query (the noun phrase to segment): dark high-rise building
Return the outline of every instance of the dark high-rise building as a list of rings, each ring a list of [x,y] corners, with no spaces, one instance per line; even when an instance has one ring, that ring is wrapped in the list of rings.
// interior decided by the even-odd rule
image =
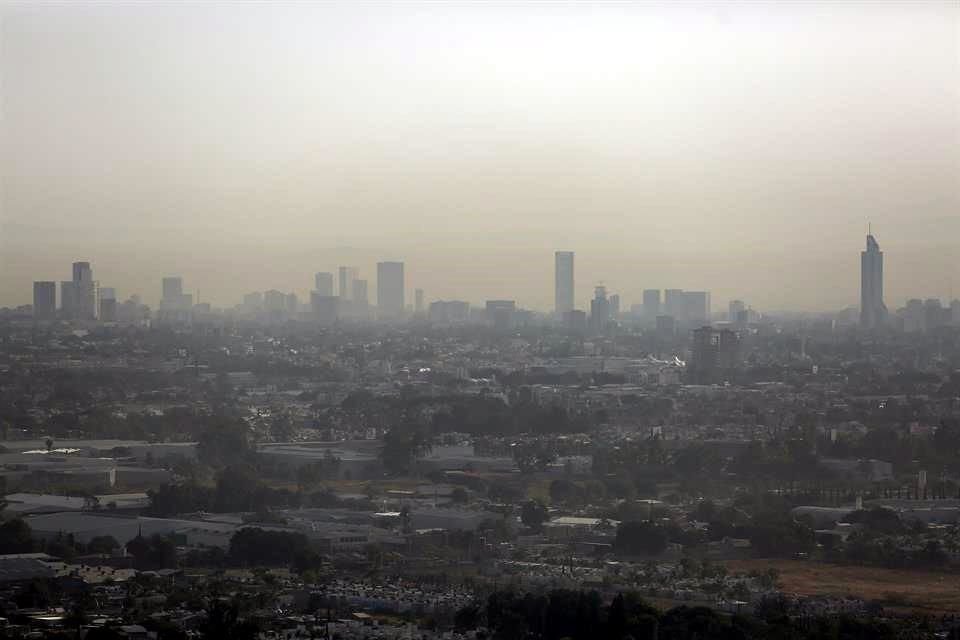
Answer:
[[[693,331],[693,341],[690,361],[687,368],[688,377],[690,381],[699,384],[706,384],[720,382],[723,376],[736,366],[738,361],[740,340],[737,333],[728,329],[717,330],[711,327],[703,327]]]
[[[861,327],[871,329],[881,326],[886,319],[887,309],[883,300],[883,253],[872,234],[868,234],[866,240],[866,248],[861,254],[861,290],[860,323]]]
[[[78,319],[91,320],[96,318],[96,287],[89,262],[75,262],[72,266],[72,271],[74,287],[74,314]]]
[[[334,296],[334,278],[332,273],[326,272],[317,272],[315,275],[315,286],[314,290],[321,296],[326,297]]]
[[[379,314],[383,317],[398,317],[403,315],[405,307],[404,296],[404,262],[378,262],[377,267],[377,303]]]
[[[48,281],[35,281],[33,284],[33,314],[36,319],[45,320],[52,319],[56,313],[56,282]]]
[[[574,274],[574,251],[556,251],[555,256],[555,312],[562,315],[574,309],[575,305]]]

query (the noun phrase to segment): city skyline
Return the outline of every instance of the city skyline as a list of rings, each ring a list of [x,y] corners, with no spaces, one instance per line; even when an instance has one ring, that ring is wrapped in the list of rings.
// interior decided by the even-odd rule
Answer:
[[[683,325],[697,326],[708,323],[724,305],[716,306],[710,290],[658,289],[643,289],[641,298],[623,300],[620,292],[611,292],[607,301],[607,287],[601,282],[593,287],[594,297],[583,307],[576,305],[575,290],[574,250],[554,251],[554,307],[548,310],[518,304],[516,298],[502,297],[466,302],[477,308],[501,300],[507,300],[518,309],[549,313],[564,324],[574,320],[566,317],[570,311],[588,312],[592,322],[596,321],[598,300],[602,301],[602,317],[594,328],[600,329],[629,308],[631,317],[649,322],[661,315],[668,316]],[[283,292],[273,288],[262,291],[245,291],[240,302],[219,307],[205,300],[207,309],[249,306],[250,296],[279,296],[285,299],[278,305],[284,309],[313,308],[316,314],[321,305],[329,315],[327,305],[318,300],[336,298],[339,302],[336,313],[345,318],[369,318],[368,280],[359,278],[359,267],[340,266],[337,270],[339,285],[334,292],[334,272],[314,272],[314,287],[305,296],[295,291]],[[398,319],[411,313],[426,313],[428,300],[423,289],[405,280],[405,261],[380,261],[375,264],[378,319]],[[860,253],[860,305],[830,310],[837,313],[853,308],[859,309],[859,325],[866,329],[875,329],[887,324],[889,312],[884,299],[883,254],[875,237],[868,228],[865,250]],[[100,281],[93,281],[91,262],[72,263],[72,281],[62,281],[59,301],[54,294],[54,304],[67,318],[86,319],[98,317],[103,300],[109,298],[116,305],[116,287],[100,287]],[[162,316],[171,312],[189,313],[194,304],[194,293],[183,293],[183,276],[165,276],[160,279],[161,293],[157,307]],[[32,297],[37,318],[51,318],[49,287],[56,285],[53,281],[33,280]],[[727,303],[729,320],[736,322],[738,316],[749,308],[741,298],[731,298]],[[960,305],[958,298],[929,296],[926,304],[947,302],[947,311]],[[893,309],[907,312],[922,299],[911,296],[904,300],[904,306]],[[86,290],[92,312],[78,307],[81,289]],[[414,295],[415,305],[406,304],[408,288]],[[129,295],[140,305],[141,295],[136,292]],[[444,298],[429,298],[429,302],[443,302]],[[767,311],[792,311],[787,308]],[[463,296],[453,296],[458,302]]]
[[[939,3],[724,5],[563,5],[544,11],[529,5],[397,5],[379,13],[333,4],[240,5],[222,13],[213,5],[85,5],[82,9],[51,3],[6,3],[0,10],[4,118],[0,151],[0,306],[30,302],[29,280],[64,279],[59,264],[90,258],[118,290],[148,292],[157,273],[180,272],[219,305],[287,282],[305,297],[314,271],[355,264],[368,276],[378,261],[405,259],[408,279],[432,296],[480,301],[509,293],[531,309],[553,307],[550,256],[558,247],[577,250],[577,306],[583,307],[599,282],[635,302],[651,287],[711,290],[718,301],[746,297],[762,308],[828,310],[857,304],[860,286],[850,245],[872,220],[888,255],[887,298],[956,296],[960,199],[960,118],[955,3]]]

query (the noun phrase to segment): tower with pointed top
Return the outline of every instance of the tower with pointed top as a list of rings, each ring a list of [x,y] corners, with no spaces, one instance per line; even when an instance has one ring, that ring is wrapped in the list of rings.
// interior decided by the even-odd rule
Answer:
[[[872,233],[868,232],[866,239],[866,249],[861,252],[861,289],[860,322],[862,328],[873,329],[882,325],[886,319],[887,309],[883,301],[883,253]]]

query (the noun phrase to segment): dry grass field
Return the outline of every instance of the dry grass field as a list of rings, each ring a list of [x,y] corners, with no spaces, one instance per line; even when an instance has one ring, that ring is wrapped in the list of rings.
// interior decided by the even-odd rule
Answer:
[[[771,559],[767,560],[740,560],[727,562],[726,566],[732,571],[740,572],[761,571],[772,566],[780,571],[780,582],[784,591],[809,596],[821,595],[850,596],[879,601],[893,608],[933,614],[960,612],[960,573],[947,573],[824,564],[815,562]]]

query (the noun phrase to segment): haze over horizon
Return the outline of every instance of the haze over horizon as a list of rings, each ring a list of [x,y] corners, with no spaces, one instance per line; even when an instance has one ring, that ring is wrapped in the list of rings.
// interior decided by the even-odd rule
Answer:
[[[407,288],[424,288],[428,300],[514,298],[526,308],[553,308],[553,250],[576,251],[578,307],[584,307],[598,281],[634,304],[644,288],[709,289],[716,308],[737,297],[760,309],[830,310],[858,304],[859,260],[868,221],[886,257],[886,302],[893,309],[910,297],[960,297],[960,5],[954,2],[904,3],[551,5],[497,4],[385,4],[372,11],[345,4],[3,4],[0,13],[0,306],[30,303],[33,280],[68,280],[71,261],[89,260],[100,283],[156,303],[162,275],[182,275],[186,288],[218,306],[233,305],[248,291],[275,288],[306,295],[315,273],[353,264],[373,285],[377,260],[405,260]]]

